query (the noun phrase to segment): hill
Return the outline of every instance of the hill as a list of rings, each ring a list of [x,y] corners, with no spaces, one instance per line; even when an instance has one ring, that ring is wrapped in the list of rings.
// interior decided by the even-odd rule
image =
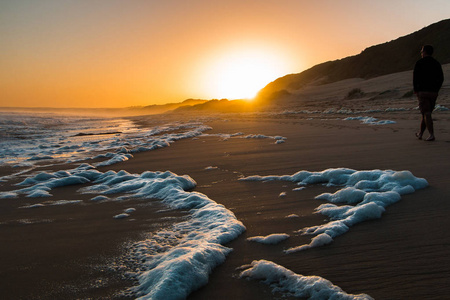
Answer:
[[[196,105],[186,106],[182,106],[172,111],[178,113],[201,112],[216,112],[227,113],[246,112],[253,111],[255,107],[251,102],[245,100],[239,99],[235,100],[221,99],[222,100],[213,99]]]
[[[159,105],[150,105],[142,107],[143,106],[135,107],[130,107],[126,109],[134,113],[143,114],[158,114],[167,112],[178,109],[178,108],[183,107],[189,107],[201,104],[202,104],[209,101],[208,100],[196,99],[187,99],[182,102],[178,103],[170,103]]]
[[[281,95],[290,93],[301,89],[307,86],[327,84],[347,79],[354,78],[369,79],[389,74],[412,70],[416,61],[420,58],[420,50],[422,45],[427,44],[432,44],[435,48],[434,57],[443,64],[450,63],[450,18],[433,24],[411,34],[404,36],[392,41],[370,47],[361,52],[360,54],[334,61],[329,61],[315,66],[300,73],[287,75],[277,79],[270,83],[259,92],[257,100],[262,102],[277,98]]]

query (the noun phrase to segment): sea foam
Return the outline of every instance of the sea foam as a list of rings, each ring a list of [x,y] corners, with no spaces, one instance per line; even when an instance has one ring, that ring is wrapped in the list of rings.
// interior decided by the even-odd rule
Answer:
[[[317,207],[315,212],[327,216],[330,221],[324,224],[300,229],[300,233],[314,236],[310,244],[302,245],[288,249],[284,252],[290,253],[324,245],[331,243],[334,238],[345,233],[354,225],[367,220],[381,218],[386,207],[400,200],[402,195],[412,193],[416,190],[427,187],[428,183],[425,179],[417,178],[409,171],[376,170],[360,171],[344,168],[329,169],[319,172],[300,171],[292,175],[249,176],[239,179],[245,181],[271,181],[275,180],[295,182],[299,185],[318,184],[324,184],[328,186],[345,186],[334,193],[326,193],[316,196],[316,199],[330,201]],[[340,206],[336,204],[345,204]]]
[[[286,239],[289,238],[289,235],[284,233],[280,233],[278,234],[271,234],[267,236],[256,236],[247,238],[248,241],[256,242],[264,244],[277,244]]]
[[[358,117],[348,117],[343,120],[347,121],[352,120],[358,120],[362,122],[360,123],[371,125],[382,125],[393,124],[397,123],[395,121],[387,120],[379,120],[373,117],[363,116],[365,117],[360,116]]]
[[[222,245],[236,238],[245,231],[245,227],[230,210],[210,199],[204,194],[190,191],[196,186],[196,182],[190,177],[186,175],[180,176],[169,171],[161,172],[152,172],[148,171],[141,174],[132,174],[123,170],[118,172],[114,171],[100,172],[93,165],[83,164],[74,169],[50,173],[42,172],[19,183],[18,187],[27,186],[13,191],[0,193],[0,198],[8,198],[22,194],[30,196],[43,193],[47,196],[51,196],[50,192],[54,188],[67,185],[80,184],[89,184],[79,189],[81,193],[97,194],[92,199],[104,201],[109,201],[111,195],[118,195],[116,199],[122,200],[135,198],[144,199],[158,199],[171,208],[189,210],[189,217],[185,221],[175,224],[169,229],[162,230],[154,234],[149,239],[136,243],[133,248],[133,260],[140,264],[140,271],[136,276],[140,283],[131,290],[142,299],[183,299],[194,290],[207,283],[209,275],[214,267],[223,262],[226,256],[232,249]],[[128,218],[134,211],[134,207],[112,217],[116,219]]]
[[[305,299],[325,299],[348,300],[371,300],[373,298],[366,294],[360,294],[356,295],[348,294],[339,287],[324,278],[317,276],[306,276],[295,273],[285,268],[270,261],[264,260],[257,261],[253,261],[250,267],[240,273],[240,278],[249,278],[255,280],[260,280],[271,287],[273,292],[281,293],[285,296],[295,297]],[[246,266],[240,267],[245,268]]]

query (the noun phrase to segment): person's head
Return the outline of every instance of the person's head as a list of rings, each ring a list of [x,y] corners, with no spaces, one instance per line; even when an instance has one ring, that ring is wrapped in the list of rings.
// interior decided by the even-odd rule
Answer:
[[[421,50],[421,53],[422,57],[429,56],[431,56],[433,54],[434,50],[432,46],[430,45],[424,45]]]

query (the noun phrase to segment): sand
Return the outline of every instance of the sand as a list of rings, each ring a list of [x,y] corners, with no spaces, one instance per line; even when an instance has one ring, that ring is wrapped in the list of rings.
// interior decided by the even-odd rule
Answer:
[[[206,133],[233,133],[279,135],[287,138],[285,143],[276,145],[271,139],[231,139],[224,141],[216,136],[178,141],[168,148],[137,154],[131,160],[100,169],[126,170],[132,173],[169,170],[180,175],[189,174],[197,183],[195,190],[224,205],[246,226],[247,231],[227,246],[234,249],[225,262],[213,271],[208,285],[191,294],[188,299],[273,299],[274,295],[261,283],[238,278],[238,267],[259,259],[271,260],[299,274],[323,276],[350,294],[366,293],[377,299],[442,299],[449,295],[450,261],[450,238],[446,231],[450,226],[450,159],[450,112],[435,112],[436,142],[419,141],[413,136],[418,126],[419,114],[413,110],[402,112],[383,112],[370,114],[380,119],[396,120],[396,124],[373,126],[356,121],[342,121],[343,115],[298,115],[263,115],[243,114],[215,116],[204,122],[214,129]],[[127,298],[127,294],[118,296],[117,292],[135,284],[122,277],[128,245],[144,238],[146,234],[183,218],[184,212],[171,211],[157,212],[162,206],[155,200],[149,204],[136,200],[97,205],[89,200],[91,195],[76,195],[77,185],[55,189],[51,200],[83,200],[84,205],[67,205],[33,209],[18,209],[24,205],[48,200],[23,198],[0,200],[0,294],[7,299],[32,299]],[[388,207],[381,219],[359,224],[329,245],[287,255],[282,250],[309,242],[309,237],[292,234],[296,230],[325,222],[323,217],[312,212],[322,202],[313,198],[317,195],[334,189],[319,185],[308,186],[305,190],[293,193],[294,184],[283,182],[238,182],[239,176],[292,174],[300,170],[319,171],[339,166],[359,170],[387,169],[411,171],[416,177],[425,178],[431,186],[402,197],[400,202]],[[247,237],[287,232],[292,237],[276,245],[264,245],[247,241]],[[111,217],[130,207],[139,207],[132,219],[116,220]],[[0,190],[11,190],[9,183],[0,185]],[[0,167],[0,174],[9,174],[10,169]],[[414,107],[414,100],[407,99],[403,102]],[[300,218],[285,218],[296,213]],[[287,192],[286,197],[280,198],[280,192]],[[204,170],[209,166],[216,166],[214,170]],[[448,97],[443,97],[444,104],[448,105]]]
[[[225,263],[214,271],[207,286],[191,295],[189,299],[272,299],[272,295],[261,284],[235,278],[239,273],[236,268],[257,259],[269,259],[302,275],[318,275],[328,279],[349,293],[366,293],[377,299],[442,299],[450,290],[446,283],[450,271],[448,253],[448,239],[445,235],[445,230],[450,224],[448,217],[450,206],[447,200],[450,190],[448,186],[450,164],[447,158],[449,147],[448,120],[436,122],[441,137],[435,144],[416,140],[413,136],[416,120],[400,120],[397,124],[377,127],[336,121],[310,120],[272,120],[211,123],[212,127],[226,131],[263,132],[267,134],[281,134],[288,138],[286,144],[274,145],[265,140],[217,142],[213,139],[181,142],[155,155],[142,155],[129,163],[136,168],[147,165],[157,169],[163,168],[182,148],[184,156],[170,163],[168,168],[179,174],[190,174],[198,183],[198,191],[231,209],[247,228],[246,233],[229,245],[234,250]],[[321,223],[324,216],[312,215],[312,210],[320,204],[313,197],[328,189],[321,186],[312,187],[300,192],[291,192],[294,185],[283,182],[274,183],[242,182],[237,181],[239,174],[248,175],[292,174],[300,170],[320,171],[331,167],[346,167],[358,170],[375,169],[409,170],[415,175],[429,180],[430,188],[403,197],[400,202],[388,208],[382,219],[357,225],[348,234],[337,238],[332,245],[284,256],[281,250],[308,242],[305,236],[292,237],[276,246],[261,245],[245,241],[246,237],[276,233],[290,233],[301,228]],[[211,165],[218,166],[219,170],[205,172],[202,168]],[[301,215],[300,219],[285,219],[291,213]],[[289,194],[281,200],[277,195],[284,190]]]

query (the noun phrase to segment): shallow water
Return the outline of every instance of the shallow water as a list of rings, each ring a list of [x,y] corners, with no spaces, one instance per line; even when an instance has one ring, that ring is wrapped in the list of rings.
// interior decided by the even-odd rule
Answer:
[[[136,126],[129,120],[122,118],[108,118],[85,116],[62,115],[49,113],[0,112],[0,164],[23,165],[32,165],[34,161],[50,161],[72,160],[86,158],[92,151],[107,150],[110,145],[125,135],[137,132]]]

